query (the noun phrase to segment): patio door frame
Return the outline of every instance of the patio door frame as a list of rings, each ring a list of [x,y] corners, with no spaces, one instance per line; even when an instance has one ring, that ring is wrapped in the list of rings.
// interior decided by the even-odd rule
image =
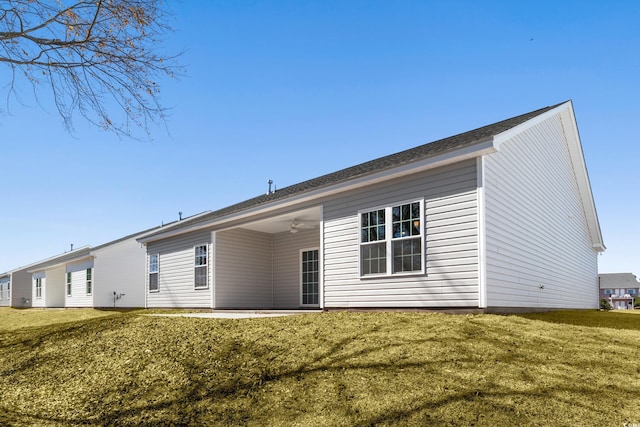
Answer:
[[[321,285],[321,276],[320,272],[321,268],[320,255],[320,247],[313,247],[311,248],[306,248],[300,249],[299,254],[299,260],[298,264],[299,272],[299,286],[300,294],[299,301],[301,307],[320,307],[321,297],[320,287]],[[317,282],[317,295],[318,303],[314,304],[305,304],[303,301],[304,274],[303,271],[303,254],[307,252],[311,252],[316,250],[317,256],[316,260],[318,264],[318,270],[316,271],[318,279]]]

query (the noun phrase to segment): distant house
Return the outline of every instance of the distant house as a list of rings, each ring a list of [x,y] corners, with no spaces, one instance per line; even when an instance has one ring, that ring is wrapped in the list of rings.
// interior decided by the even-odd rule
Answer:
[[[90,253],[91,249],[88,245],[32,264],[27,268],[27,272],[30,273],[31,299],[31,306],[44,308],[47,307],[67,307],[66,300],[71,283],[70,279],[74,272],[79,271],[81,264],[83,268],[90,268],[91,258]],[[75,284],[78,286],[80,272],[75,274]]]
[[[634,309],[634,299],[639,295],[640,289],[640,283],[632,273],[615,273],[613,274],[599,274],[599,280],[600,298],[604,299],[611,304],[613,309]]]
[[[0,274],[0,295],[2,299],[0,301],[0,306],[9,306],[19,308],[28,308],[32,307],[32,274],[28,271],[31,265],[27,265],[2,274]]]
[[[158,230],[139,239],[147,248],[146,307],[204,307],[216,309],[365,308],[396,308],[481,309],[491,311],[561,308],[594,308],[598,307],[597,254],[605,249],[603,242],[571,102],[569,101],[378,159],[271,192],[179,224],[170,230]]]
[[[10,306],[11,296],[11,278],[9,273],[4,273],[6,274],[0,275],[0,307],[5,306]]]
[[[13,271],[0,276],[0,297],[5,286],[4,282],[11,283],[15,295],[10,303],[4,304],[4,298],[0,300],[3,304],[18,307],[143,307],[145,303],[145,267],[146,253],[136,239],[148,233],[169,229],[181,221],[176,221],[171,223],[129,235],[102,245],[93,247],[87,246],[66,252]],[[192,221],[198,215],[183,219]]]

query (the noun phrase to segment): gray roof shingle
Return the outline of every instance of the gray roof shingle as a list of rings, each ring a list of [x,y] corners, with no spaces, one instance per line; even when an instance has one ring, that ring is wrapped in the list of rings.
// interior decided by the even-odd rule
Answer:
[[[366,176],[378,172],[394,168],[478,144],[484,142],[501,133],[515,127],[564,103],[563,102],[476,129],[453,136],[438,140],[350,167],[277,190],[270,194],[264,194],[224,208],[217,210],[190,220],[183,220],[179,228],[215,219],[297,195]],[[152,233],[149,237],[162,233],[163,229],[157,233]]]

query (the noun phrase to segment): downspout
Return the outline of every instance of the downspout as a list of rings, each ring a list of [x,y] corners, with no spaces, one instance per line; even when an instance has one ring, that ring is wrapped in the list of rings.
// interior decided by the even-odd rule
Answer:
[[[478,230],[478,246],[479,250],[478,257],[478,307],[482,309],[487,308],[487,294],[486,271],[486,246],[485,209],[484,165],[484,156],[479,156],[476,161],[477,177],[477,212]]]
[[[275,266],[275,257],[274,253],[275,245],[274,239],[275,241],[275,235],[271,235],[271,307],[273,310],[274,306],[274,300],[275,302],[274,291],[275,293],[274,286],[275,276],[274,272]]]

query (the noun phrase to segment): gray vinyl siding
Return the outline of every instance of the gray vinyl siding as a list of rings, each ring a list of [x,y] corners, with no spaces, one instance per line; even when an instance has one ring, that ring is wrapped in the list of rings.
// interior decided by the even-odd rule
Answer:
[[[559,115],[555,115],[503,143],[497,152],[484,158],[487,303],[488,307],[539,307],[596,308],[598,300],[597,273],[597,253],[593,250],[585,215]]]
[[[148,287],[148,256],[146,257],[145,282],[145,289],[147,301],[147,307],[211,308],[212,272],[211,266],[213,258],[211,240],[211,233],[207,231],[199,231],[174,238],[148,244],[147,254],[159,254],[158,292],[149,292]],[[209,287],[205,289],[194,289],[194,268],[195,260],[194,247],[201,244],[208,244],[208,259]]]
[[[87,295],[86,290],[86,270],[93,267],[93,260],[90,260],[68,265],[66,268],[66,273],[71,273],[71,285],[72,291],[70,296],[66,294],[66,276],[65,279],[65,307],[93,307],[93,294]]]
[[[326,308],[355,307],[478,307],[478,225],[477,176],[475,159],[397,179],[345,194],[324,203],[324,295]],[[358,211],[401,203],[424,198],[425,203],[426,245],[426,274],[372,278],[359,278],[359,224]]]
[[[273,306],[274,300],[272,257],[273,237],[269,234],[243,229],[234,229],[217,232],[215,246],[216,250],[215,259],[215,308],[269,308]]]
[[[319,248],[320,244],[319,231],[316,227],[315,229],[299,230],[295,235],[289,232],[279,233],[274,235],[274,308],[296,308],[301,306],[301,271],[300,250],[307,249]]]
[[[145,307],[145,269],[146,251],[135,239],[131,238],[92,252],[95,256],[94,262],[93,283],[94,307],[114,307],[114,292],[123,296],[115,302],[115,307]]]
[[[11,272],[11,307],[31,307],[32,301],[32,274],[26,271],[26,269],[22,269]]]

